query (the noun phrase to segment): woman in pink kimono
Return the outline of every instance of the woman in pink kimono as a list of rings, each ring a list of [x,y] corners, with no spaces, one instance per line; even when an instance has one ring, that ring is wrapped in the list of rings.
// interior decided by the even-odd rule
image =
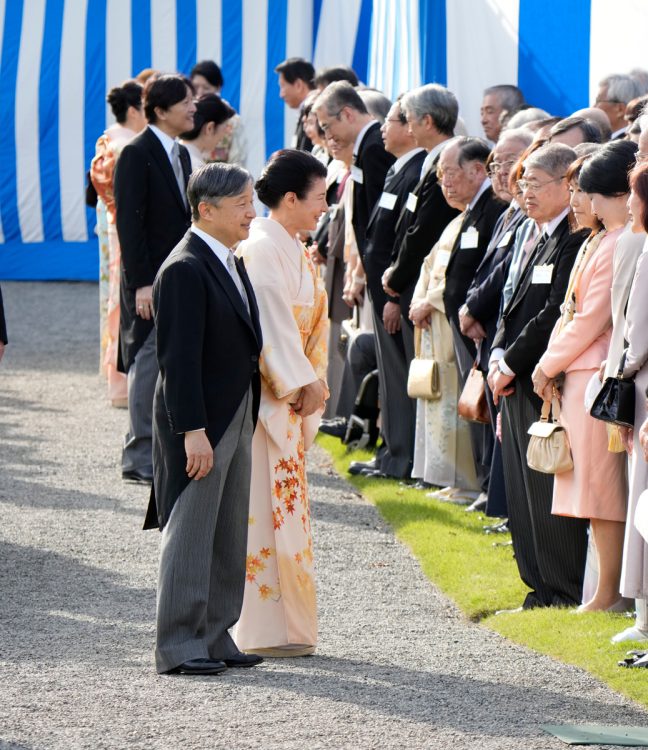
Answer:
[[[248,538],[247,575],[242,613],[234,636],[240,649],[269,656],[298,656],[314,652],[317,640],[317,612],[309,502],[306,478],[305,453],[315,437],[328,392],[326,384],[328,321],[326,292],[298,233],[314,229],[326,206],[326,167],[308,153],[294,150],[276,151],[255,186],[259,199],[270,209],[269,218],[254,218],[248,239],[241,244],[238,253],[245,263],[258,303],[264,342],[260,363],[262,386],[259,419],[253,441],[253,461]]]
[[[608,451],[608,433],[605,423],[592,418],[584,407],[585,393],[589,382],[607,356],[612,324],[611,291],[613,280],[613,261],[617,241],[627,223],[628,171],[634,162],[635,144],[628,141],[616,141],[605,146],[584,160],[577,183],[572,183],[572,202],[579,225],[594,229],[576,257],[560,318],[555,327],[547,349],[533,374],[534,389],[539,396],[550,399],[553,388],[553,379],[565,372],[561,398],[561,422],[567,433],[573,457],[574,469],[555,476],[552,514],[589,519],[598,563],[598,584],[592,598],[580,606],[579,611],[607,610],[623,605],[619,591],[623,540],[627,498],[624,454]]]
[[[100,368],[106,375],[108,383],[108,396],[113,406],[124,407],[127,402],[126,374],[117,371],[117,354],[120,310],[119,303],[119,290],[121,254],[117,235],[113,183],[116,161],[124,146],[147,125],[142,106],[142,87],[136,81],[128,81],[121,86],[114,87],[108,94],[107,100],[117,121],[106,130],[97,141],[95,156],[91,162],[90,177],[98,196],[97,211],[97,230],[100,248]]]

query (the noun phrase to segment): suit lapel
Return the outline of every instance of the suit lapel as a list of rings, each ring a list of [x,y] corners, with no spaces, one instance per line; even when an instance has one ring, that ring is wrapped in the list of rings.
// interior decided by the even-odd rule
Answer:
[[[148,138],[151,154],[163,173],[170,189],[176,198],[183,212],[187,212],[187,209],[181,196],[176,178],[169,158],[162,144],[159,139],[152,130],[148,129],[145,131]],[[180,146],[180,159],[186,183],[190,172],[190,162],[189,155],[186,148]]]
[[[208,245],[199,237],[190,231],[190,248],[205,261],[209,269],[225,292],[235,310],[249,327],[259,342],[260,342],[254,325],[237,288],[229,273]],[[252,303],[254,297],[250,295],[251,287],[246,286],[251,312],[253,308]],[[254,310],[258,314],[255,303]]]

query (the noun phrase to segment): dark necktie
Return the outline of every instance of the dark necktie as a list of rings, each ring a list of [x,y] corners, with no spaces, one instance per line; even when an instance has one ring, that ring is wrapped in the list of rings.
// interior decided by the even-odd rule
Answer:
[[[188,204],[184,180],[184,176],[180,159],[179,146],[177,142],[174,142],[171,152],[171,162],[178,186],[185,208],[187,208]]]

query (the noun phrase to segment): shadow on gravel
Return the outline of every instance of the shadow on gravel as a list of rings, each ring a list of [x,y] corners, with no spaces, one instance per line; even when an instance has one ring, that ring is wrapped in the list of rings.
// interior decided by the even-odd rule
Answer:
[[[492,736],[513,736],[528,737],[530,728],[545,723],[574,721],[586,723],[600,723],[604,719],[642,726],[645,721],[645,712],[631,707],[615,706],[583,696],[571,697],[550,687],[527,687],[504,682],[494,683],[479,678],[479,665],[466,659],[465,675],[461,676],[408,669],[397,665],[373,664],[369,662],[314,655],[307,660],[285,660],[286,667],[292,663],[297,667],[294,671],[273,671],[255,670],[253,684],[317,698],[329,699],[342,704],[353,704],[376,714],[393,716],[399,720],[452,728],[462,732]]]
[[[134,502],[142,502],[142,507],[126,505],[124,500],[114,497],[83,492],[54,486],[50,483],[42,484],[37,481],[30,481],[12,478],[8,481],[7,474],[3,472],[3,485],[0,489],[0,502],[20,507],[51,509],[89,511],[95,510],[104,511],[134,516],[140,519],[141,523],[136,524],[138,530],[142,528],[148,499],[142,500],[135,498]]]
[[[39,662],[67,662],[76,661],[104,664],[132,663],[133,659],[141,660],[142,654],[148,654],[152,647],[155,624],[155,588],[132,588],[123,584],[120,575],[51,551],[0,541],[0,589],[2,593],[2,657],[4,661]]]

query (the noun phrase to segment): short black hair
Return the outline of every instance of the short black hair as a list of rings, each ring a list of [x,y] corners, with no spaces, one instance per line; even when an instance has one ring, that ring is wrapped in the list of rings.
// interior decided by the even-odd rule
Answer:
[[[137,82],[133,80],[129,80],[120,86],[113,87],[108,93],[107,98],[107,102],[110,106],[112,112],[118,123],[123,124],[126,120],[128,110],[131,105],[139,110],[142,105],[142,95],[143,87]]]
[[[354,87],[359,85],[359,80],[357,75],[351,67],[345,66],[338,66],[325,68],[318,71],[314,78],[314,86],[320,88],[324,88],[334,81],[347,81]]]
[[[485,165],[489,158],[491,150],[485,140],[475,136],[458,136],[454,142],[458,147],[458,162],[459,166],[463,166],[466,162],[473,161],[478,161]]]
[[[638,149],[638,144],[628,140],[615,140],[602,146],[584,162],[579,177],[579,186],[585,193],[596,193],[609,197],[622,196],[630,191],[629,173],[635,165],[635,155]]]
[[[157,116],[154,110],[158,107],[164,110],[168,110],[174,105],[184,100],[187,96],[187,91],[193,91],[192,85],[184,76],[178,75],[163,75],[149,81],[151,85],[147,84],[144,95],[145,103],[145,114],[150,124],[155,124],[157,120]]]
[[[304,199],[315,179],[327,177],[327,168],[316,158],[307,152],[295,149],[283,149],[274,153],[270,158],[255,186],[259,200],[270,209],[276,208],[286,193],[294,192],[300,200]]]
[[[278,65],[274,69],[277,74],[282,74],[286,82],[293,85],[297,80],[302,80],[312,89],[314,85],[313,80],[315,73],[313,65],[305,59],[298,57],[292,57],[284,61]]]
[[[549,133],[549,138],[565,133],[574,128],[578,128],[581,132],[583,136],[583,142],[595,143],[599,144],[603,142],[603,135],[601,129],[595,121],[577,116],[563,119],[556,123],[551,129]]]
[[[236,113],[234,109],[224,100],[216,94],[206,94],[196,101],[196,111],[194,117],[194,128],[181,136],[184,140],[191,141],[195,140],[200,134],[202,127],[207,123],[212,122],[217,126],[232,118]]]
[[[220,90],[223,89],[224,81],[221,69],[215,61],[206,59],[198,62],[192,69],[189,77],[192,78],[196,75],[200,75],[206,79],[210,84]]]

